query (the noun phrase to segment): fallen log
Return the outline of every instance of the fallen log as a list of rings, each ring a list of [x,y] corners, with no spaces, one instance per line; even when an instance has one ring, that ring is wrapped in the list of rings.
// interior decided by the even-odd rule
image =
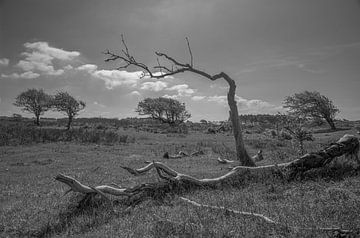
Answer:
[[[205,187],[216,187],[228,184],[233,184],[240,181],[251,181],[251,179],[256,178],[265,180],[271,177],[282,177],[293,178],[296,174],[304,172],[311,169],[325,166],[331,162],[334,158],[344,155],[348,158],[352,159],[357,162],[357,166],[360,166],[360,161],[358,157],[359,147],[359,141],[357,137],[350,135],[345,135],[337,142],[320,151],[307,154],[291,162],[274,165],[270,165],[255,167],[236,166],[229,172],[219,177],[199,179],[192,176],[180,173],[160,162],[152,162],[144,167],[138,169],[134,169],[127,167],[122,167],[130,173],[134,175],[141,175],[155,169],[162,180],[158,182],[141,184],[130,188],[122,188],[115,184],[111,185],[102,185],[94,187],[85,185],[73,178],[59,173],[54,179],[71,187],[64,195],[70,192],[75,192],[85,194],[84,201],[88,201],[98,195],[106,201],[111,207],[113,212],[113,202],[108,196],[124,197],[123,202],[129,206],[133,206],[146,199],[151,198],[164,198],[170,193],[187,190],[190,188]],[[359,234],[360,231],[347,230],[338,228],[307,228],[286,226],[267,217],[261,214],[233,210],[222,207],[213,206],[201,204],[180,196],[180,200],[196,207],[204,208],[214,210],[223,210],[229,214],[246,217],[253,217],[262,220],[267,224],[287,230],[291,229],[296,230],[317,230],[323,232],[331,232],[332,237],[352,237],[353,234]]]
[[[164,153],[163,158],[168,159],[177,159],[185,157],[189,157],[202,155],[204,154],[204,152],[200,150],[201,151],[196,151],[191,153],[190,155],[187,153],[183,151],[179,151],[178,154],[171,155],[167,152]]]
[[[136,176],[144,174],[155,168],[159,176],[163,181],[155,183],[149,183],[143,184],[130,188],[122,188],[106,185],[102,185],[92,188],[82,184],[74,178],[61,174],[58,175],[54,178],[58,181],[66,184],[70,187],[70,191],[86,194],[99,193],[102,195],[108,194],[116,196],[124,196],[130,198],[136,197],[141,200],[144,197],[150,197],[158,192],[165,193],[171,192],[174,188],[203,187],[217,187],[226,184],[234,184],[252,178],[262,179],[265,180],[270,178],[279,176],[283,178],[292,179],[298,174],[311,169],[323,167],[330,163],[333,159],[342,155],[349,157],[357,162],[360,167],[360,161],[358,157],[359,147],[359,142],[358,138],[352,135],[345,135],[340,140],[324,149],[317,152],[309,153],[291,162],[279,164],[261,166],[257,167],[236,166],[227,173],[219,177],[199,179],[189,175],[180,173],[160,162],[152,162],[142,168],[136,169],[125,166],[121,167],[130,173]]]

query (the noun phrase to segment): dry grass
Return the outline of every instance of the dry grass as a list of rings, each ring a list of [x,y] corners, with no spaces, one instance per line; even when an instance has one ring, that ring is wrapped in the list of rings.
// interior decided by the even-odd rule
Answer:
[[[233,151],[233,137],[221,134],[211,135],[199,133],[191,133],[184,137],[179,137],[126,130],[135,139],[135,143],[110,145],[98,144],[82,144],[70,142],[64,142],[18,146],[0,146],[0,236],[7,237],[69,237],[250,237],[328,237],[325,233],[298,230],[286,231],[274,229],[259,221],[233,217],[223,212],[215,212],[191,207],[180,202],[176,195],[163,201],[149,200],[135,207],[128,209],[120,202],[115,203],[113,213],[102,201],[93,202],[91,206],[77,206],[82,197],[74,194],[61,197],[67,188],[63,185],[54,181],[53,176],[60,172],[74,177],[86,184],[93,185],[116,183],[122,186],[131,186],[141,183],[159,180],[155,172],[144,176],[134,177],[126,173],[120,166],[125,165],[136,168],[144,165],[144,161],[151,160],[162,161],[179,171],[201,178],[218,176],[227,172],[227,166],[218,164],[215,158],[225,155],[229,156]],[[261,213],[275,220],[292,226],[309,227],[340,227],[348,229],[360,229],[360,178],[357,173],[341,174],[335,178],[327,177],[315,177],[302,181],[285,182],[277,180],[261,182],[211,190],[205,189],[183,194],[186,197],[205,204],[223,206],[233,209]],[[260,145],[263,150],[265,159],[261,164],[277,163],[292,160],[296,154],[289,142],[281,142],[253,133],[245,136],[250,154],[255,154]],[[316,141],[304,144],[307,150],[316,150],[329,142],[333,142],[346,133],[355,133],[351,131],[338,131],[333,133],[315,135]],[[180,150],[190,152],[200,149],[206,153],[202,156],[172,160],[161,159],[163,152],[176,153]],[[283,143],[281,147],[276,144]]]

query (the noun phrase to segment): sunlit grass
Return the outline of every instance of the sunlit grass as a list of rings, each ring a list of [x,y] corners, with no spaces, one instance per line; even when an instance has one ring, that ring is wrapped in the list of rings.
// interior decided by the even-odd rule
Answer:
[[[136,168],[143,166],[145,161],[162,161],[178,171],[201,178],[218,176],[228,172],[227,165],[219,165],[215,159],[220,156],[230,156],[235,153],[233,137],[222,134],[211,135],[200,133],[191,133],[182,137],[127,130],[128,135],[134,138],[134,143],[108,145],[104,143],[87,144],[68,142],[44,143],[22,146],[0,146],[0,236],[8,237],[25,236],[46,237],[51,236],[66,237],[70,236],[81,237],[270,237],[327,237],[326,233],[298,230],[285,231],[276,229],[256,220],[234,217],[224,212],[217,212],[192,207],[179,201],[176,195],[162,201],[147,200],[143,203],[129,209],[120,202],[115,203],[113,213],[107,205],[99,201],[89,206],[77,207],[82,196],[72,194],[62,197],[67,188],[52,178],[58,173],[63,173],[74,177],[85,184],[93,185],[116,183],[121,186],[133,186],[140,183],[157,181],[158,177],[155,171],[141,177],[133,177],[120,168],[124,165]],[[257,212],[290,226],[307,227],[341,227],[345,229],[360,229],[360,180],[358,174],[354,173],[333,178],[314,177],[303,181],[288,181],[275,180],[245,184],[240,184],[236,187],[219,188],[214,190],[202,189],[180,195],[205,204],[221,206],[242,211]],[[255,154],[259,148],[263,149],[265,159],[261,164],[281,163],[295,158],[296,152],[289,142],[279,141],[255,133],[244,136],[251,155]],[[351,130],[326,134],[316,134],[315,142],[304,144],[308,151],[316,150],[329,142],[333,142]],[[189,153],[202,149],[205,155],[172,160],[161,158],[164,152],[174,154],[181,150]]]

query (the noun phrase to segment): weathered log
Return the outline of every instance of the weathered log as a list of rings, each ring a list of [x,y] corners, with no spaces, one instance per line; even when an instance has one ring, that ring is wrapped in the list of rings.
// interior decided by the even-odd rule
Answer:
[[[232,160],[223,159],[219,157],[218,156],[217,161],[222,164],[234,163],[236,161]]]
[[[164,153],[163,158],[168,159],[177,159],[185,157],[193,156],[197,156],[205,154],[204,153],[204,152],[200,150],[201,151],[196,151],[191,153],[190,155],[187,153],[183,151],[179,151],[178,154],[171,155],[167,152]]]
[[[263,179],[267,179],[281,175],[283,177],[293,178],[297,174],[302,173],[308,170],[325,166],[330,163],[333,159],[339,156],[344,155],[348,157],[355,158],[360,166],[360,162],[358,157],[359,147],[359,141],[357,137],[350,135],[344,135],[339,141],[320,151],[307,154],[291,162],[279,164],[255,167],[237,166],[227,173],[219,177],[199,179],[189,175],[180,173],[160,162],[153,162],[139,169],[134,169],[127,167],[121,167],[134,175],[139,175],[144,174],[154,168],[155,168],[159,175],[164,181],[160,183],[147,184],[143,184],[130,188],[120,188],[111,186],[103,185],[92,188],[82,184],[78,181],[70,177],[60,174],[55,177],[55,179],[68,185],[72,191],[87,194],[100,191],[101,193],[117,196],[125,196],[130,197],[141,193],[144,196],[148,196],[157,192],[156,190],[164,189],[168,192],[171,192],[171,188],[175,186],[186,187],[216,187],[220,185],[237,183],[252,178]]]

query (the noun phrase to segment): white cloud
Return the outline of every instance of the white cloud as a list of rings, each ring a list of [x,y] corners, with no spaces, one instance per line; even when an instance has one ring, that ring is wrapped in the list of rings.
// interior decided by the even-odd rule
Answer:
[[[162,90],[166,88],[167,87],[167,83],[162,81],[157,81],[155,82],[146,82],[142,83],[142,85],[141,89],[144,90],[148,90],[157,92]]]
[[[191,99],[194,101],[200,101],[205,99],[207,97],[203,96],[193,96]]]
[[[54,60],[65,61],[71,60],[80,55],[80,53],[76,51],[68,51],[49,46],[48,42],[35,42],[33,43],[25,43],[24,45],[28,52],[23,52],[21,55],[25,58],[18,62],[17,66],[25,71],[38,71],[39,73],[43,73],[47,75],[60,75],[64,73],[64,69],[54,69]]]
[[[0,65],[4,66],[8,66],[9,64],[9,59],[5,58],[0,58]]]
[[[220,96],[214,95],[216,96],[209,96],[208,95],[207,100],[211,102],[216,102],[220,104],[227,105],[227,96]]]
[[[187,84],[183,84],[179,85],[175,85],[165,90],[172,91],[177,91],[179,97],[180,96],[191,96],[194,92],[195,94],[195,90],[190,88],[189,87]]]
[[[0,75],[4,78],[22,79],[34,79],[39,77],[40,75],[40,74],[32,72],[33,71],[28,71],[20,74],[18,73],[13,73],[9,75],[4,74]]]
[[[166,95],[162,96],[164,98],[176,99],[180,96],[178,95],[172,95],[164,94]]]
[[[87,72],[92,73],[96,71],[98,67],[96,66],[98,65],[90,64],[86,64],[82,65],[76,68],[79,70],[82,70]]]
[[[68,65],[64,67],[65,70],[69,70],[73,69],[73,66],[69,65]]]
[[[130,94],[130,95],[135,96],[141,96],[141,93],[135,90],[136,91],[132,91]]]
[[[36,42],[32,43],[25,43],[24,46],[29,49],[33,49],[36,52],[38,52],[44,55],[47,55],[53,58],[61,60],[70,60],[76,57],[80,56],[80,53],[76,51],[68,51],[61,49],[49,46],[47,42]]]
[[[141,72],[137,71],[138,72],[131,72],[115,70],[98,70],[93,72],[90,74],[96,78],[103,80],[105,83],[106,88],[111,89],[115,88],[115,87],[127,85],[126,86],[134,87],[136,86],[141,75]]]
[[[270,113],[270,114],[278,112],[283,110],[281,106],[277,106],[265,101],[257,99],[246,99],[242,97],[240,97],[236,95],[235,100],[237,101],[239,113],[244,114],[266,114]],[[220,96],[214,95],[216,96],[208,96],[206,99],[211,102],[216,102],[220,104],[221,105],[226,106],[228,105],[227,96]]]

